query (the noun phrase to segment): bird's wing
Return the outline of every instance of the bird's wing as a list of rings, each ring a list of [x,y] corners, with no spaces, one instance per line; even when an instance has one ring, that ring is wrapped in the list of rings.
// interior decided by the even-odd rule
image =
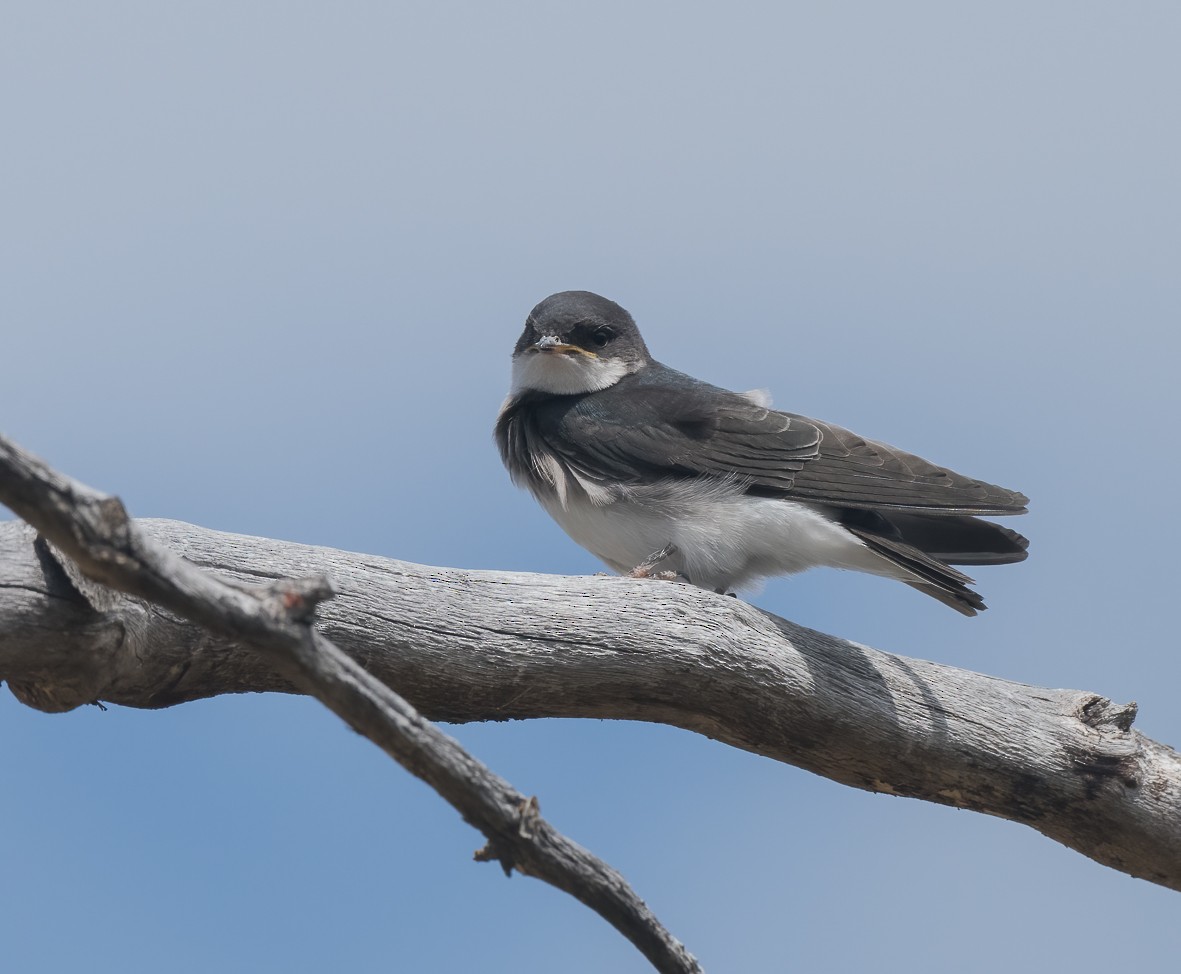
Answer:
[[[551,449],[582,476],[600,482],[635,482],[654,478],[711,475],[732,477],[746,482],[750,491],[851,508],[880,508],[946,514],[1010,514],[1023,512],[1027,499],[1019,493],[969,478],[887,445],[867,440],[832,424],[766,408],[747,398],[674,373],[673,381],[638,383],[630,389],[606,390],[558,407],[542,422],[542,432]],[[616,396],[626,394],[626,409]]]
[[[855,508],[888,508],[918,512],[982,515],[1018,514],[1025,512],[1028,498],[1021,493],[965,476],[883,443],[868,440],[838,426],[800,417],[802,421],[813,425],[821,434],[819,452],[796,477],[790,494],[798,499]]]
[[[721,397],[686,394],[685,388],[646,384],[630,393],[622,409],[616,387],[584,397],[579,402],[557,403],[540,411],[540,429],[550,449],[582,476],[600,482],[637,482],[666,477],[713,475],[731,477],[779,491],[789,491],[798,473],[818,452],[821,433],[814,425],[761,406],[746,397],[728,393]]]

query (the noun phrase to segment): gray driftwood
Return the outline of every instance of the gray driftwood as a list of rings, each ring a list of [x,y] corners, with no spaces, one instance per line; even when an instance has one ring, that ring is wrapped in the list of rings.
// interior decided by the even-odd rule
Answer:
[[[685,586],[606,577],[574,578],[432,568],[361,554],[220,533],[172,521],[139,521],[144,534],[221,578],[247,584],[319,573],[330,577],[338,595],[319,608],[320,630],[372,674],[401,693],[428,718],[453,721],[566,716],[633,719],[676,725],[856,787],[971,809],[1018,821],[1108,866],[1181,890],[1181,762],[1177,753],[1131,729],[1135,705],[1117,706],[1096,693],[1030,687],[938,664],[892,655],[799,627],[740,602]],[[136,598],[114,597],[101,613],[90,609],[33,531],[18,523],[0,524],[0,676],[24,702],[44,710],[64,710],[95,699],[139,707],[160,707],[223,693],[296,690],[269,661],[233,642]]]
[[[1177,753],[1131,729],[1135,705],[1117,706],[1095,693],[1030,687],[939,664],[892,655],[800,627],[735,600],[681,585],[602,577],[560,577],[433,568],[367,555],[216,532],[176,521],[137,521],[147,535],[225,579],[248,583],[323,572],[331,578],[338,595],[319,608],[320,628],[332,641],[432,719],[458,722],[507,718],[580,717],[635,719],[676,725],[853,786],[981,811],[1022,822],[1106,865],[1181,890],[1181,761]],[[223,693],[295,689],[262,657],[140,600],[119,597],[102,615],[89,610],[29,528],[14,522],[0,525],[0,675],[23,701],[42,709],[61,711],[94,699],[138,707],[160,707]]]
[[[570,893],[613,925],[665,974],[701,974],[693,956],[666,930],[616,870],[558,832],[541,817],[536,797],[525,798],[417,712],[407,701],[335,646],[314,624],[317,607],[336,593],[324,575],[263,580],[257,575],[238,585],[184,559],[132,521],[117,498],[103,495],[51,469],[0,436],[0,499],[38,529],[39,535],[3,524],[4,536],[15,541],[11,563],[0,545],[0,595],[34,592],[43,605],[16,598],[8,627],[5,601],[0,597],[0,679],[8,679],[16,696],[35,706],[56,711],[82,702],[108,667],[136,670],[148,660],[135,658],[136,646],[150,646],[159,635],[153,623],[175,613],[168,625],[184,627],[184,620],[199,627],[187,641],[191,660],[199,658],[223,639],[239,655],[253,653],[284,678],[286,687],[314,696],[415,775],[427,782],[489,840],[475,859],[500,862],[507,875],[515,868]],[[63,664],[67,670],[76,628],[85,631],[76,661],[82,674],[55,685],[55,674]],[[32,672],[17,676],[6,664],[10,648],[14,660],[40,657]],[[189,662],[173,659],[171,681],[182,679]],[[21,555],[32,556],[22,567]]]

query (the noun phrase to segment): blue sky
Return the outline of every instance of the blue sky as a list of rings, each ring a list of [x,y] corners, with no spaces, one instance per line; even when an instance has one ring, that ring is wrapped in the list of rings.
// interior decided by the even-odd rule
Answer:
[[[1029,683],[1091,690],[1140,704],[1139,729],[1171,745],[1181,741],[1175,624],[1178,358],[1181,240],[1178,8],[1170,3],[873,4],[47,3],[9,5],[0,37],[0,356],[0,428],[65,471],[123,497],[134,513],[443,565],[580,574],[600,569],[504,476],[489,435],[524,314],[550,291],[593,288],[632,310],[657,358],[726,387],[768,387],[781,407],[825,418],[1031,495],[1029,562],[975,572],[992,609],[971,621],[896,583],[827,571],[771,584],[754,601],[776,614],[876,646]],[[6,960],[17,971],[389,970],[646,971],[640,956],[596,916],[543,884],[469,862],[481,839],[427,789],[309,700],[243,695],[151,712],[36,714],[2,695],[0,928]],[[617,866],[711,971],[946,971],[1121,966],[1166,970],[1181,949],[1176,894],[1107,870],[1017,824],[860,792],[671,728],[595,721],[545,721],[451,728],[481,758],[539,801],[551,822]]]

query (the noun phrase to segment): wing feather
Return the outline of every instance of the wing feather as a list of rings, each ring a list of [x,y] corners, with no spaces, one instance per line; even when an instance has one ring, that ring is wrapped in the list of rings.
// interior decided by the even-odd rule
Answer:
[[[601,484],[633,483],[652,479],[713,475],[743,480],[751,491],[843,507],[944,514],[1014,514],[1023,512],[1028,499],[1020,493],[958,474],[916,456],[859,436],[840,427],[793,414],[775,411],[747,398],[662,367],[645,369],[607,389],[583,396],[555,397],[518,404],[529,411],[529,446],[540,444],[580,477]]]

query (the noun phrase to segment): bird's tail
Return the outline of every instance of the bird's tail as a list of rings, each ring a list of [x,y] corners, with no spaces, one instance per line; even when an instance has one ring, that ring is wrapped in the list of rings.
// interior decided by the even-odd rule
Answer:
[[[905,574],[897,576],[901,580],[967,616],[973,616],[986,608],[983,598],[969,587],[973,579],[940,560],[905,542],[853,525],[847,525],[848,529],[866,544],[869,549],[903,570]]]
[[[1016,531],[977,517],[962,515],[947,516],[892,512],[884,517],[892,530],[885,533],[944,563],[959,565],[998,565],[1018,562],[1027,558],[1029,541]]]
[[[1019,562],[1027,557],[1028,540],[1017,532],[974,516],[953,514],[949,515],[845,509],[841,513],[841,523],[872,551],[903,571],[894,576],[970,617],[986,608],[981,596],[968,587],[974,580],[950,565],[995,565]]]

